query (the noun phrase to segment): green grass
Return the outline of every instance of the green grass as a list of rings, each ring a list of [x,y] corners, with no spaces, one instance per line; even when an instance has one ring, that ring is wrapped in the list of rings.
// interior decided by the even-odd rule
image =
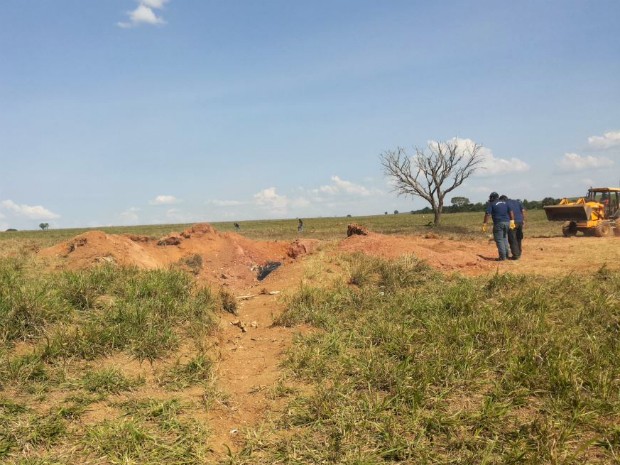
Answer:
[[[86,373],[83,377],[81,381],[82,386],[86,391],[96,393],[117,394],[121,392],[130,390],[135,387],[144,384],[144,379],[137,378],[132,379],[124,375],[121,370],[114,368],[107,368],[100,370],[93,370]]]
[[[319,286],[322,268],[286,300],[287,309],[275,323],[287,327],[303,324],[314,328],[297,337],[288,354],[282,378],[269,391],[270,398],[287,403],[280,415],[238,437],[245,440],[242,450],[223,459],[221,463],[272,464],[340,463],[345,464],[417,463],[424,464],[543,464],[620,463],[620,273],[604,267],[592,276],[529,277],[508,274],[477,278],[442,275],[413,257],[387,262],[359,255],[330,258],[330,267],[343,270],[344,276],[330,275],[330,285]],[[29,465],[86,463],[99,464],[208,464],[209,425],[195,419],[221,394],[215,390],[216,362],[207,337],[216,330],[216,311],[236,312],[236,301],[228,291],[198,287],[193,278],[203,264],[192,256],[172,270],[144,271],[107,265],[84,271],[49,273],[38,269],[31,252],[74,236],[79,230],[0,233],[4,251],[0,260],[0,463]],[[478,239],[482,214],[446,214],[441,229],[425,225],[432,218],[406,214],[356,218],[306,218],[303,237],[332,239],[344,237],[347,223],[356,222],[385,234],[437,234],[448,237]],[[263,240],[297,238],[296,220],[241,222],[241,235]],[[558,225],[546,222],[541,212],[531,212],[526,235],[560,235]],[[106,228],[106,232],[144,234],[156,237],[186,228],[187,224],[154,227]],[[134,358],[150,377],[125,372],[113,357]],[[214,224],[218,230],[233,231],[232,223]],[[198,402],[182,395],[200,389]]]
[[[301,287],[278,322],[283,325],[310,324],[318,329],[297,339],[286,361],[291,376],[311,388],[289,396],[289,406],[273,427],[248,433],[246,448],[228,463],[318,463],[373,464],[383,463],[544,464],[618,463],[620,440],[620,274],[603,269],[597,276],[542,278],[506,274],[474,279],[442,276],[411,259],[390,263],[360,256],[352,258],[351,276],[332,288]]]
[[[11,464],[86,463],[200,463],[206,446],[207,431],[180,408],[164,410],[165,422],[129,411],[109,418],[86,428],[81,422],[88,412],[106,405],[114,411],[113,400],[116,395],[139,396],[148,381],[141,375],[129,375],[113,363],[102,365],[103,361],[120,355],[149,363],[154,371],[165,373],[166,386],[179,391],[197,385],[204,387],[203,401],[191,409],[204,409],[204,402],[214,397],[212,361],[205,355],[208,337],[216,329],[216,312],[224,308],[220,296],[206,287],[199,287],[190,273],[177,270],[160,270],[146,271],[107,265],[83,271],[48,273],[38,271],[26,256],[0,259],[0,462]],[[192,356],[185,364],[170,362],[181,345]],[[158,381],[151,381],[150,388],[159,389]]]
[[[191,465],[204,462],[207,451],[206,440],[207,433],[204,427],[194,420],[182,418],[181,414],[188,408],[176,399],[162,400],[123,401],[117,406],[123,411],[123,416],[113,420],[107,420],[87,428],[84,439],[86,450],[110,463],[125,463]]]
[[[203,354],[199,354],[185,363],[176,362],[172,367],[167,367],[165,372],[160,378],[160,385],[171,390],[181,390],[193,385],[200,384],[213,388],[214,375],[213,372],[213,362]]]
[[[112,266],[105,266],[86,271],[31,275],[26,269],[14,265],[14,260],[4,260],[0,265],[0,343],[9,343],[19,340],[40,340],[38,353],[46,361],[71,357],[90,359],[125,350],[141,360],[152,360],[162,357],[178,346],[182,335],[191,338],[199,345],[215,324],[214,311],[220,306],[218,298],[207,288],[197,288],[191,277],[181,271],[164,270],[144,271],[129,268],[119,269]]]

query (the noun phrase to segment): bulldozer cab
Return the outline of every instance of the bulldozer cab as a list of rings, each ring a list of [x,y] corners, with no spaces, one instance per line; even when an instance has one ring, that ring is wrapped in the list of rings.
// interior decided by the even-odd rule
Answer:
[[[590,188],[585,202],[595,202],[603,205],[605,212],[605,218],[614,219],[620,217],[620,188]]]

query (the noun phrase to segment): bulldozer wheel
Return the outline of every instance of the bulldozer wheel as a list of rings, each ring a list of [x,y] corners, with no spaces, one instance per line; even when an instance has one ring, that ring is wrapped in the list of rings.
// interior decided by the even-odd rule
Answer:
[[[574,222],[570,222],[565,224],[562,228],[562,232],[565,238],[566,237],[575,236],[577,233],[577,226]]]
[[[601,223],[595,228],[594,229],[594,235],[597,237],[605,237],[609,235],[611,231],[611,226],[607,223]]]

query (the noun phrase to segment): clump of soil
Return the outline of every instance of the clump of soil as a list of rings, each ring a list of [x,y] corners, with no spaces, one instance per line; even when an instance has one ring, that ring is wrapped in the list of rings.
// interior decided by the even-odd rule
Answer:
[[[181,242],[181,238],[177,236],[171,235],[172,236],[165,237],[159,240],[157,243],[158,246],[172,246],[179,245]]]
[[[298,239],[292,242],[291,242],[287,250],[287,254],[290,258],[295,259],[300,256],[311,253],[315,250],[319,243],[319,240],[303,239],[304,240]]]
[[[347,237],[349,237],[353,235],[368,235],[368,229],[360,225],[356,224],[352,223],[354,224],[349,224],[347,228]]]

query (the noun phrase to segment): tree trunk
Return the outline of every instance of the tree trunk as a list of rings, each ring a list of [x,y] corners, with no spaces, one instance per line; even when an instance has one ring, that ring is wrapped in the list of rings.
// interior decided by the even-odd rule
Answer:
[[[434,224],[435,226],[439,226],[443,209],[443,197],[440,197],[438,204],[433,206],[434,214]]]
[[[442,213],[441,209],[438,207],[436,207],[434,211],[434,225],[437,226],[440,224],[441,217]]]

